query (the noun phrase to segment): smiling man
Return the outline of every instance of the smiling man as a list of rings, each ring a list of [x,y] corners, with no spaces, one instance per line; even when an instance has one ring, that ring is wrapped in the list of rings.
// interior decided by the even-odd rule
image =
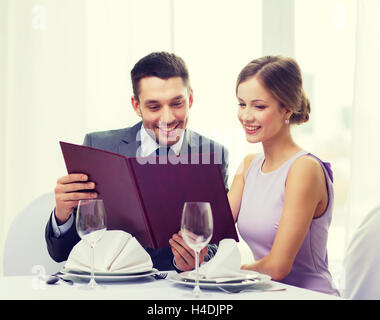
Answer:
[[[171,145],[178,142],[187,124],[189,111],[193,102],[193,98],[191,89],[185,88],[183,84],[183,80],[179,77],[175,77],[167,79],[162,79],[155,77],[149,77],[140,80],[140,92],[139,97],[132,97],[132,104],[135,110],[136,114],[142,118],[144,129],[150,132],[151,137],[157,141],[161,145]]]
[[[134,109],[137,115],[142,118],[143,127],[154,140],[159,144],[163,146],[170,146],[180,141],[182,135],[187,126],[189,111],[193,103],[193,93],[189,83],[188,73],[184,64],[179,58],[175,59],[176,56],[162,53],[154,53],[140,60],[131,71],[131,75],[134,95],[131,100]],[[152,60],[157,58],[156,72],[148,68],[152,67]],[[163,62],[168,63],[173,69],[168,71],[168,67]],[[162,59],[162,63],[157,63]]]
[[[204,152],[214,152],[220,162],[225,185],[227,189],[228,152],[223,146],[193,131],[187,129],[190,108],[193,104],[193,92],[190,85],[187,67],[181,58],[173,54],[165,52],[154,52],[139,60],[131,71],[131,77],[133,90],[132,105],[136,113],[142,120],[132,127],[114,130],[90,133],[85,136],[84,145],[117,153],[130,157],[145,157],[155,154],[174,154],[178,156],[183,155],[196,154]],[[80,239],[76,231],[74,220],[75,208],[78,204],[79,200],[96,198],[97,194],[93,192],[81,192],[81,190],[95,190],[95,184],[87,179],[83,173],[67,175],[58,179],[55,189],[56,207],[47,223],[45,236],[50,255],[56,261],[63,261],[67,259],[72,248]],[[180,235],[176,234],[171,240],[170,246],[158,249],[146,248],[152,259],[153,266],[160,270],[169,270],[175,267],[180,270],[191,270],[194,266],[194,252],[184,242]],[[210,245],[200,254],[200,262],[213,256],[216,250],[216,246]],[[178,184],[182,180],[178,177]]]

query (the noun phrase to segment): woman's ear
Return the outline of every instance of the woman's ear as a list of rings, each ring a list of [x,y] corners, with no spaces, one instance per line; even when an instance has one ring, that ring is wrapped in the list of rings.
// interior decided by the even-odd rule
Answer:
[[[293,113],[293,111],[288,107],[284,107],[285,113],[284,112],[285,120],[288,120],[289,121]]]

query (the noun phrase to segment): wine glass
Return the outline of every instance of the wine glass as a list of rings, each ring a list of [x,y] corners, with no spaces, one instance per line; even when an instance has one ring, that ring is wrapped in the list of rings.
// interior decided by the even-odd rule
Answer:
[[[99,199],[93,199],[89,200],[80,200],[77,208],[76,223],[77,232],[79,236],[83,239],[90,245],[91,257],[91,280],[84,288],[91,289],[95,289],[100,287],[96,282],[94,276],[94,249],[95,245],[102,237],[106,231],[106,213],[104,205],[103,200]]]
[[[199,253],[209,242],[213,233],[213,221],[210,203],[206,202],[185,202],[182,213],[181,228],[182,237],[188,246],[195,251],[196,284],[193,291],[194,297],[199,297],[202,293],[199,286]]]

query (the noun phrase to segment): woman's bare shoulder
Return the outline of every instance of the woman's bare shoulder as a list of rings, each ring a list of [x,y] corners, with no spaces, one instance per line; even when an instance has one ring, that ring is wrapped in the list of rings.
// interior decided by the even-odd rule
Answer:
[[[289,172],[289,176],[295,176],[300,177],[304,180],[314,181],[319,180],[324,180],[324,174],[321,163],[314,157],[310,155],[303,155],[294,161],[291,167]]]
[[[256,158],[257,154],[249,154],[245,156],[242,164],[243,168],[244,176],[245,176],[250,166],[255,158]]]

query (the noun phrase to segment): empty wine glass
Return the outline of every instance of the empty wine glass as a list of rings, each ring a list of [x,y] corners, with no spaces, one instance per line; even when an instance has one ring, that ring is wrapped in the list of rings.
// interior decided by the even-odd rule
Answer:
[[[76,225],[77,231],[79,236],[83,239],[90,245],[91,257],[91,279],[86,288],[90,289],[94,289],[100,286],[95,282],[94,271],[94,249],[95,245],[102,237],[106,231],[106,212],[104,206],[103,200],[99,199],[93,199],[91,200],[81,200],[78,205],[76,219]]]
[[[213,233],[213,221],[210,203],[206,202],[185,202],[182,215],[181,226],[181,231],[183,239],[188,246],[195,251],[196,284],[192,293],[198,298],[202,293],[199,286],[199,253],[209,242]]]

